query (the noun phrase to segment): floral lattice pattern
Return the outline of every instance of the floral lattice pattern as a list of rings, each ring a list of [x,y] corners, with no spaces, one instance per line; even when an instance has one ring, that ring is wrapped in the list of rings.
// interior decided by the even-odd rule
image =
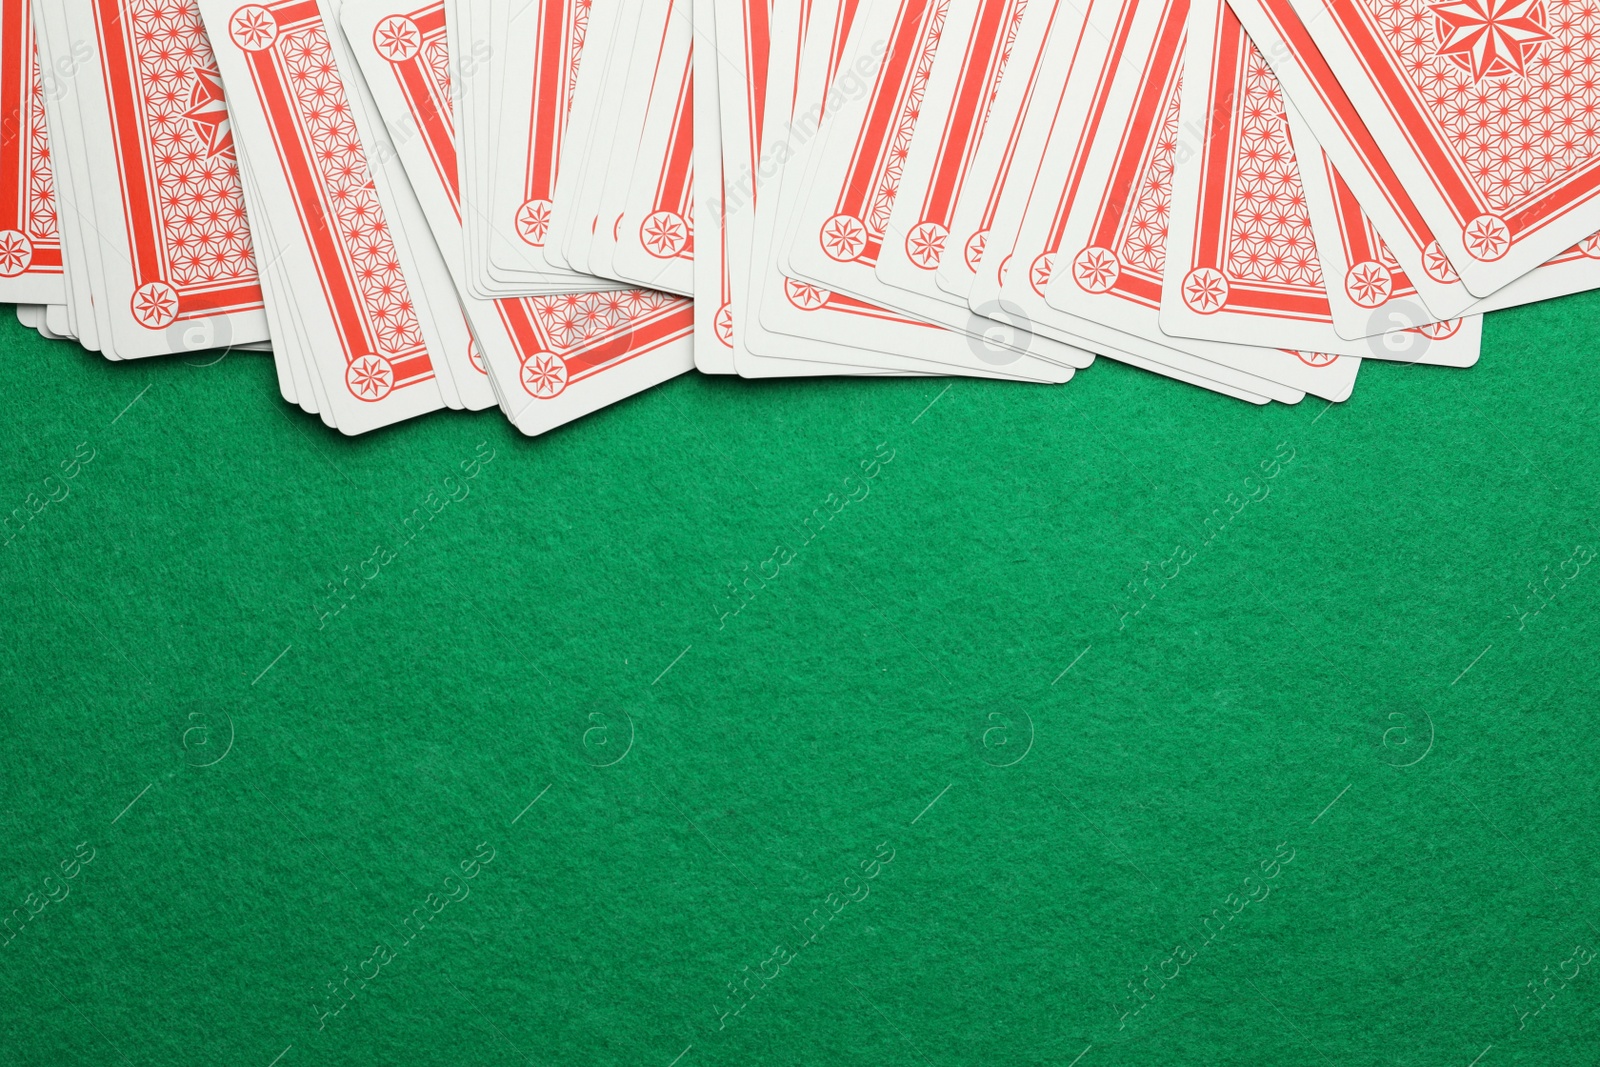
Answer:
[[[607,333],[629,327],[643,318],[668,307],[676,298],[655,290],[630,289],[598,292],[571,293],[527,298],[535,319],[557,353],[568,351]]]
[[[226,121],[205,105],[215,92],[220,107],[220,81],[206,81],[208,72],[215,79],[215,61],[193,0],[128,0],[123,13],[127,29],[107,27],[107,32],[124,32],[137,64],[139,102],[151,141],[151,163],[158,188],[156,206],[158,225],[169,260],[166,279],[178,288],[256,281],[257,273],[244,207],[241,184]]]
[[[937,0],[908,73],[907,89],[895,125],[885,165],[869,201],[867,225],[874,236],[881,236],[886,229],[898,191],[912,139],[921,115],[923,101],[945,24],[949,0]]]
[[[361,300],[363,316],[380,351],[393,355],[423,347],[414,303],[408,289],[389,228],[374,187],[341,77],[322,23],[317,21],[280,35],[275,45],[322,183],[322,199]]]
[[[1595,160],[1600,148],[1600,8],[1590,0],[1456,0],[1447,4],[1422,0],[1362,0],[1362,12],[1376,35],[1391,48],[1423,107],[1461,161],[1489,212],[1508,216],[1521,199],[1539,193]]]
[[[55,187],[45,119],[43,87],[40,68],[35,53],[32,74],[32,88],[26,106],[27,137],[25,163],[23,175],[26,186],[26,216],[27,236],[35,242],[55,242],[58,238],[57,208],[54,193]]]
[[[1246,51],[1243,86],[1232,102],[1235,137],[1233,148],[1236,179],[1227,217],[1226,265],[1231,278],[1261,283],[1322,287],[1322,278],[1297,163],[1289,139],[1280,83],[1255,46],[1245,39],[1240,44]]]
[[[1178,135],[1182,75],[1174,79],[1159,125],[1153,130],[1132,209],[1124,218],[1117,248],[1119,259],[1124,264],[1159,278],[1164,268],[1173,192],[1173,181]]]

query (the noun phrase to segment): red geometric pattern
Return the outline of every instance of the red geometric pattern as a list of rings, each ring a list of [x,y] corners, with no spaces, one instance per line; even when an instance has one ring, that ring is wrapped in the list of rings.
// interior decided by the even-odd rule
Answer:
[[[1125,216],[1116,249],[1120,263],[1159,278],[1165,266],[1165,247],[1168,235],[1172,200],[1175,159],[1178,142],[1179,112],[1182,77],[1175,78],[1158,128],[1151,139],[1148,158],[1136,191],[1133,209]]]
[[[1540,44],[1552,38],[1546,29],[1543,6],[1540,0],[1446,0],[1429,4],[1437,22],[1435,28],[1440,40],[1439,53],[1471,73],[1475,82],[1485,78],[1511,74],[1525,75],[1527,60],[1537,53]]]
[[[212,52],[194,0],[127,0],[123,16],[131,30],[125,35],[134,55],[140,107],[151,145],[150,159],[157,185],[156,216],[168,259],[166,280],[178,288],[255,282],[257,275],[238,171],[225,113],[219,113],[220,85]]]
[[[1323,282],[1298,169],[1288,135],[1282,91],[1278,80],[1253,43],[1245,42],[1246,60],[1243,91],[1233,101],[1235,130],[1234,163],[1236,176],[1227,218],[1225,261],[1232,279],[1320,288]]]
[[[450,59],[447,38],[440,36],[429,38],[423,47],[423,55],[426,66],[434,80],[442,106],[448,111],[452,108]]]
[[[640,239],[646,251],[657,258],[671,258],[682,252],[688,244],[692,233],[687,219],[671,211],[657,211],[646,217],[640,225]]]
[[[388,354],[404,353],[424,346],[415,310],[384,214],[371,179],[363,149],[323,23],[319,20],[281,35],[273,46],[281,60],[313,161],[319,171],[333,229],[361,298],[363,316],[379,350]]]
[[[601,336],[628,327],[640,319],[658,312],[681,299],[659,291],[644,289],[629,289],[599,292],[573,293],[526,298],[536,322],[557,351],[567,351]]]
[[[909,81],[895,128],[886,165],[870,198],[866,225],[874,236],[880,236],[885,232],[899,188],[910,145],[921,115],[923,101],[947,15],[949,0],[938,0],[927,26],[908,75]]]
[[[1368,21],[1397,56],[1420,101],[1465,167],[1465,173],[1491,214],[1511,215],[1518,200],[1564,178],[1600,156],[1600,7],[1590,0],[1462,0],[1435,4],[1424,0],[1362,0]]]
[[[32,65],[32,89],[26,104],[27,139],[24,147],[25,155],[23,178],[25,185],[26,220],[27,236],[35,243],[55,243],[59,238],[52,166],[45,121],[43,87],[36,51]]]
[[[566,92],[566,108],[569,114],[579,70],[579,64],[586,39],[587,29],[593,0],[577,0],[573,4],[570,43],[570,64],[568,82]],[[559,2],[570,2],[570,0],[541,0],[546,3]]]
[[[1006,37],[1003,43],[1001,54],[995,68],[990,92],[986,100],[979,127],[980,131],[986,125],[990,112],[999,92],[1000,81],[1010,60],[1027,5],[1027,0],[1016,0],[1007,27]]]

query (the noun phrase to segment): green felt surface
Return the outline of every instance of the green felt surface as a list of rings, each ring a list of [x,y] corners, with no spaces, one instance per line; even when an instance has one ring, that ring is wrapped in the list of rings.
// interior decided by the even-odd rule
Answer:
[[[0,910],[14,909],[0,954],[0,1064],[906,1065],[1593,1064],[1600,1053],[1597,665],[1600,294],[1490,316],[1480,365],[1468,372],[1368,363],[1349,403],[1254,408],[1103,361],[1060,389],[958,380],[755,383],[688,376],[539,440],[520,440],[497,414],[441,414],[362,439],[346,440],[278,400],[269,358],[242,354],[114,365],[0,319],[4,507],[57,494],[0,552],[8,632],[0,648],[6,745],[0,788]],[[726,587],[762,571],[741,611]]]

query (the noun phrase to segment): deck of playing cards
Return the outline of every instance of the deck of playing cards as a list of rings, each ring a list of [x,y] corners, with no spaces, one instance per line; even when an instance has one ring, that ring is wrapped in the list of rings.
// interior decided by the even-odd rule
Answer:
[[[271,350],[283,398],[352,435],[435,410],[498,407],[521,432],[536,435],[691,370],[748,377],[958,375],[1060,386],[1099,355],[1254,404],[1349,397],[1363,358],[1467,368],[1478,359],[1483,312],[1600,286],[1600,234],[1600,188],[1596,9],[1562,0],[398,0],[0,0],[0,291],[25,325],[119,360],[220,348]]]

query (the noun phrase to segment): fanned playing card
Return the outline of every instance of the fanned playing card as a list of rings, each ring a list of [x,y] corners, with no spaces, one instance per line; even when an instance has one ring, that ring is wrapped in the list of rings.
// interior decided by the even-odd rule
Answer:
[[[44,108],[44,91],[35,44],[31,0],[0,0],[0,300],[43,305],[65,303],[66,295],[50,148]]]
[[[694,34],[691,0],[676,0],[668,17],[655,67],[626,201],[614,231],[616,242],[612,263],[615,277],[638,284],[692,296],[694,288],[695,225],[695,103],[693,55]]]
[[[292,292],[293,308],[329,405],[326,411],[342,433],[358,433],[438,409],[443,403],[409,286],[377,193],[323,16],[315,0],[279,0],[270,4],[241,4],[236,0],[202,0],[201,11],[212,33],[222,77],[232,91],[230,110],[265,212],[284,223],[273,227]]]
[[[1177,156],[1161,308],[1161,327],[1169,334],[1308,351],[1360,355],[1379,354],[1374,344],[1344,338],[1333,328],[1332,313],[1290,134],[1280,83],[1230,8],[1215,0],[1195,0],[1190,11],[1180,127],[1195,134],[1197,150]],[[1432,349],[1450,341],[1462,327],[1456,322],[1433,340]]]
[[[105,341],[124,359],[268,339],[267,325],[234,154],[232,125],[210,44],[192,0],[66,0],[64,29],[67,39],[86,43],[94,56],[77,75],[76,104],[85,154],[84,174],[93,212],[90,256],[98,262],[101,287],[96,286],[96,312],[111,333]]]
[[[689,301],[649,289],[586,291],[487,301],[462,293],[462,302],[508,418],[525,434],[543,432],[692,369],[693,308]],[[413,8],[403,0],[349,0],[343,21],[376,101],[391,126],[412,124],[420,136],[396,146],[415,186],[438,186],[434,200],[460,204],[455,138],[448,80],[450,65],[443,2]],[[459,216],[453,219],[431,219],[452,272],[463,276]]]
[[[1481,300],[1472,295],[1365,123],[1312,40],[1289,0],[1231,0],[1231,5],[1276,72],[1293,108],[1291,119],[1302,119],[1322,148],[1339,180],[1327,195],[1350,193],[1430,314],[1424,318],[1445,319],[1559,296],[1600,286],[1600,242],[1591,235]],[[1339,280],[1352,272],[1351,281],[1375,276],[1368,264],[1383,260],[1364,257],[1353,245],[1331,273],[1330,298],[1338,299]],[[1303,166],[1309,195],[1320,196],[1321,179]],[[1370,294],[1370,280],[1358,283]],[[1411,315],[1409,308],[1399,312],[1403,319]]]
[[[1587,4],[1513,0],[1291,0],[1308,33],[1469,291],[1484,297],[1569,248],[1575,236],[1600,230],[1600,129],[1585,118],[1600,102],[1600,84],[1592,75],[1590,59],[1600,13]]]
[[[1174,167],[1178,154],[1191,150],[1178,127],[1189,0],[1135,6],[1099,77],[1074,79],[1062,104],[1063,137],[1052,137],[1041,172],[1051,174],[1047,186],[1066,190],[1052,213],[1030,210],[1017,245],[1026,266],[1011,277],[1002,292],[1026,308],[1035,308],[1030,294],[1041,292],[1052,307],[1075,317],[1077,327],[1096,335],[1105,326],[1121,332],[1107,339],[1150,358],[1169,362],[1174,352],[1204,360],[1213,367],[1242,372],[1295,391],[1340,401],[1350,395],[1359,361],[1228,342],[1169,337],[1160,330],[1159,318]]]
[[[873,270],[904,159],[898,147],[913,136],[929,74],[953,11],[958,19],[949,40],[958,43],[975,15],[976,0],[904,0],[895,4],[865,5],[855,13],[843,46],[822,38],[801,65],[804,92],[823,119],[809,156],[790,165],[780,193],[772,262],[786,278],[782,288],[767,281],[759,307],[762,326],[778,333],[809,336],[915,362],[907,367],[1049,382],[1065,382],[1072,370],[1092,362],[1092,354],[1051,341],[1034,345],[996,330],[998,344],[983,325],[939,302],[927,301],[910,311],[888,305],[886,295],[911,296],[879,282]]]

